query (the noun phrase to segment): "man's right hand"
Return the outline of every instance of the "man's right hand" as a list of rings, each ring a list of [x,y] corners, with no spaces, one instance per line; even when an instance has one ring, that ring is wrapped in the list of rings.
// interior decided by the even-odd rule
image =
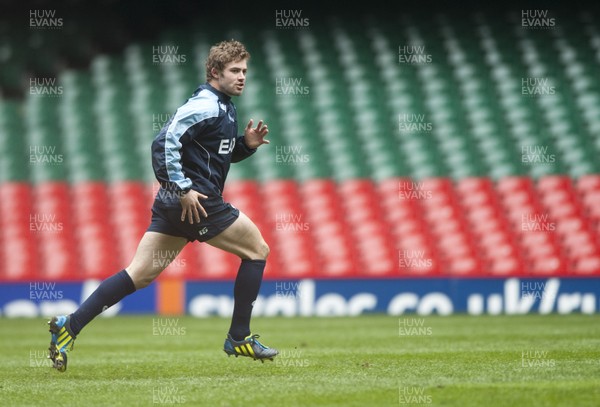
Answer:
[[[190,224],[199,223],[201,220],[200,215],[205,218],[208,216],[204,208],[200,203],[200,199],[207,199],[207,196],[198,192],[194,190],[191,190],[185,194],[181,196],[180,201],[182,206],[182,210],[181,221],[183,222],[187,219]]]

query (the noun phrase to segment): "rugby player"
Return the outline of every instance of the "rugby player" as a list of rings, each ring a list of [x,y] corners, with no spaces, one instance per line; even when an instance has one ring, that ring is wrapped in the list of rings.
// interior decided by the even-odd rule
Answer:
[[[273,359],[279,352],[260,343],[257,335],[251,334],[250,323],[252,309],[260,288],[269,248],[256,225],[244,214],[223,199],[222,192],[231,163],[238,162],[251,156],[261,145],[270,143],[266,138],[268,129],[261,119],[254,128],[253,120],[249,121],[242,135],[238,135],[236,109],[231,98],[242,94],[246,81],[247,65],[250,55],[242,43],[232,40],[221,42],[211,47],[206,63],[206,83],[198,87],[189,99],[175,113],[152,142],[152,162],[155,175],[161,185],[153,204],[150,225],[141,240],[130,264],[124,269],[103,281],[73,314],[52,317],[49,322],[51,337],[49,356],[57,370],[65,371],[67,367],[67,354],[81,330],[99,314],[132,293],[149,285],[179,253],[187,243],[195,241],[203,242],[241,257],[241,263],[233,286],[234,306],[231,324],[224,343],[224,351],[229,355],[250,357],[256,360]],[[168,261],[155,264],[153,253],[169,254]]]

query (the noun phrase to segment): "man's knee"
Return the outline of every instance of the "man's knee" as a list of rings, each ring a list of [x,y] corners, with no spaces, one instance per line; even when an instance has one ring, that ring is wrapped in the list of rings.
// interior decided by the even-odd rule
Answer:
[[[247,250],[245,258],[253,260],[266,260],[270,252],[270,249],[267,243],[262,239],[261,239],[254,244]]]
[[[267,243],[263,240],[261,238],[261,240],[258,245],[257,252],[257,254],[261,260],[266,260],[270,252],[270,248]]]
[[[154,279],[155,279],[156,275],[155,273],[147,273],[142,270],[138,270],[131,266],[130,266],[125,269],[129,275],[133,282],[136,289],[137,290],[144,288],[151,284]]]

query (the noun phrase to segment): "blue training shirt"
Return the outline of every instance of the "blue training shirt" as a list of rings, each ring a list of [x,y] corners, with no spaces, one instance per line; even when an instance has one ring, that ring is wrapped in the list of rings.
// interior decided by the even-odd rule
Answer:
[[[225,181],[231,164],[242,160],[253,154],[257,150],[248,148],[245,144],[243,136],[238,135],[237,114],[231,97],[219,91],[206,82],[195,90],[192,96],[175,113],[163,127],[152,143],[152,162],[154,173],[161,186],[156,199],[167,206],[178,206],[180,193],[193,189],[210,197],[222,196]]]

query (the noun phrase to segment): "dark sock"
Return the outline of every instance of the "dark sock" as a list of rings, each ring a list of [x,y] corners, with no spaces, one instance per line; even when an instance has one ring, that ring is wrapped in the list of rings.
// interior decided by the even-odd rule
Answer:
[[[258,295],[260,288],[264,269],[266,264],[266,260],[242,260],[235,282],[234,289],[234,307],[231,325],[229,332],[233,339],[237,341],[242,340],[251,333],[250,328],[250,322],[253,305]]]
[[[81,330],[93,319],[102,312],[136,290],[133,282],[126,271],[122,270],[102,282],[97,288],[74,313],[70,315],[70,327],[74,335],[78,335]]]

